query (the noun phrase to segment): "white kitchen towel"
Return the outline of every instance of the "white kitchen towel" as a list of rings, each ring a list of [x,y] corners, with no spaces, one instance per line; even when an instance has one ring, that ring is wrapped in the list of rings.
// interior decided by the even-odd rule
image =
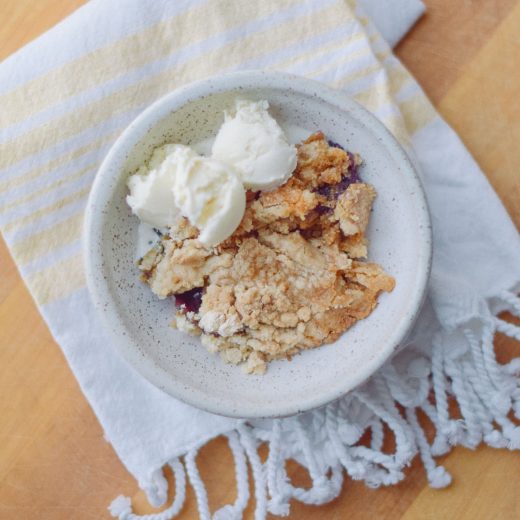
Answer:
[[[373,486],[393,484],[404,478],[404,468],[419,451],[432,486],[448,485],[450,477],[432,458],[459,444],[473,447],[482,441],[496,447],[520,448],[520,431],[508,417],[511,410],[520,416],[519,359],[503,366],[495,361],[492,336],[496,330],[520,339],[520,328],[495,317],[504,308],[520,314],[520,300],[514,295],[520,280],[520,244],[518,233],[482,173],[451,129],[439,118],[419,88],[360,9],[346,0],[291,0],[258,2],[217,0],[162,1],[127,0],[123,2],[95,0],[0,65],[0,228],[22,275],[119,457],[155,505],[165,502],[167,485],[160,468],[170,463],[177,478],[175,503],[155,519],[169,518],[180,511],[184,498],[185,472],[196,492],[202,518],[210,518],[204,487],[196,468],[196,451],[211,438],[226,433],[237,464],[238,500],[214,514],[214,518],[239,518],[248,499],[247,463],[255,480],[256,518],[264,518],[266,513],[287,514],[290,498],[313,504],[324,503],[339,494],[345,474]],[[296,418],[247,422],[219,417],[194,409],[163,394],[136,374],[111,348],[92,307],[85,285],[81,247],[81,226],[86,199],[98,165],[121,130],[148,104],[183,83],[221,72],[248,68],[272,68],[311,77],[344,90],[377,115],[403,144],[419,166],[432,213],[435,250],[429,296],[407,348],[360,389],[331,405]],[[308,468],[314,485],[308,490],[292,486],[285,473],[285,459],[292,457]],[[410,21],[421,11],[418,2],[378,2],[383,21],[399,12]],[[419,409],[429,416],[436,429],[436,439],[430,444],[416,418]],[[122,519],[133,518],[129,500],[120,496],[110,510]],[[380,449],[388,428],[396,438],[396,452],[388,455]],[[262,465],[255,449],[260,441],[269,442],[269,459]],[[449,395],[458,401],[461,417],[453,418],[448,407]],[[371,429],[370,446],[358,445],[365,429]],[[369,8],[376,1],[359,2]]]
[[[359,3],[365,13],[375,25],[390,47],[394,47],[408,31],[425,11],[424,3],[418,0],[392,0],[388,1],[376,0],[360,0]]]

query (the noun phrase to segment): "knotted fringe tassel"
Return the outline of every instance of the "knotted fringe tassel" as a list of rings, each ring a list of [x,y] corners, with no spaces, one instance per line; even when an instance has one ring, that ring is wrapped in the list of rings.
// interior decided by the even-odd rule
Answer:
[[[437,466],[433,458],[447,453],[455,444],[473,448],[482,442],[496,448],[520,449],[520,428],[507,417],[511,410],[520,420],[520,357],[503,366],[497,362],[493,346],[494,333],[499,332],[520,341],[520,327],[493,316],[486,306],[480,316],[464,326],[450,332],[442,330],[435,335],[430,353],[410,347],[381,369],[367,384],[338,401],[301,416],[272,421],[272,428],[268,431],[255,424],[244,424],[227,434],[228,443],[235,461],[237,496],[235,503],[222,507],[211,516],[206,490],[196,465],[197,447],[184,455],[184,462],[177,458],[169,462],[175,477],[175,497],[172,505],[160,513],[139,516],[133,513],[130,498],[119,496],[109,507],[110,513],[121,520],[170,520],[179,514],[185,500],[186,474],[195,492],[200,518],[204,520],[240,520],[249,499],[248,465],[253,476],[256,507],[254,520],[264,520],[268,512],[282,516],[289,515],[290,500],[317,505],[330,501],[340,494],[345,474],[372,487],[396,484],[404,478],[404,470],[417,452],[421,457],[430,485],[439,488],[450,485],[451,477],[442,466]],[[294,486],[288,477],[285,466],[289,458],[296,459],[308,472],[313,485],[308,489]],[[142,486],[152,503],[159,504],[166,497],[166,479],[159,473],[154,476],[154,485]],[[520,298],[509,291],[498,296],[503,307],[520,317]],[[418,418],[418,412],[422,412],[434,426],[436,436],[430,444]],[[391,455],[383,451],[385,431],[390,431],[395,439],[395,450]],[[258,448],[262,442],[269,443],[269,454],[265,464],[259,459]],[[460,411],[461,418],[453,418],[448,404],[455,399]],[[368,429],[371,433],[369,446],[361,445],[360,440]]]
[[[175,478],[175,498],[171,506],[160,513],[145,515],[135,515],[132,510],[130,498],[122,496],[117,497],[109,506],[109,510],[112,516],[124,520],[169,520],[175,517],[181,510],[185,500],[186,482],[186,477],[184,467],[178,458],[168,463],[173,471]]]

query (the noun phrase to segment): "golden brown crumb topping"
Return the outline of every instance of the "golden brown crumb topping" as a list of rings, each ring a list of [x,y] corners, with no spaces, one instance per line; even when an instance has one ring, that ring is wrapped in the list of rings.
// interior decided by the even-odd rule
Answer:
[[[160,298],[178,294],[177,326],[191,333],[200,334],[202,342],[212,351],[218,351],[227,362],[242,363],[248,372],[263,373],[267,361],[290,356],[298,351],[331,342],[357,321],[369,315],[376,305],[379,292],[392,290],[395,282],[379,265],[359,260],[367,256],[367,242],[364,236],[375,194],[374,187],[358,181],[357,172],[361,159],[328,142],[319,131],[298,146],[298,164],[293,176],[282,186],[270,192],[248,193],[246,211],[239,227],[231,237],[215,248],[205,248],[197,239],[198,231],[184,219],[170,229],[170,234],[140,261],[143,279]],[[188,309],[186,297],[196,293],[201,302],[198,308]]]

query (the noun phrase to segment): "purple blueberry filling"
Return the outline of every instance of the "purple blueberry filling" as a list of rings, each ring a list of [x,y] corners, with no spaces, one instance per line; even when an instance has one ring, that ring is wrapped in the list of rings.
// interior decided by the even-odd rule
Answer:
[[[316,208],[317,213],[321,216],[322,215],[327,214],[332,212],[332,208],[322,204],[319,204]]]
[[[350,163],[348,169],[348,174],[343,177],[339,183],[333,185],[325,184],[314,191],[331,201],[335,201],[348,187],[351,184],[360,182],[358,167],[355,161],[355,157],[352,153],[347,151]],[[319,204],[316,209],[319,215],[327,214],[332,211],[332,208],[323,204]],[[344,148],[339,144],[329,140],[328,142],[329,146],[344,150]]]
[[[331,147],[338,148],[344,150],[344,148],[339,144],[331,140],[328,140],[328,145]]]
[[[360,182],[357,167],[354,162],[353,162],[355,158],[351,157],[351,166],[349,166],[349,174],[344,176],[339,183],[330,185],[323,185],[316,190],[316,192],[330,200],[337,200],[340,195],[347,189],[349,185],[355,183]],[[349,152],[349,156],[351,155]]]
[[[175,303],[177,307],[182,309],[188,312],[198,312],[202,302],[202,288],[195,288],[188,291],[174,295],[175,299]]]
[[[350,163],[348,170],[350,175],[350,183],[354,183],[361,182],[358,171],[358,166],[356,163],[354,155],[350,152],[346,151],[349,157]]]
[[[334,141],[328,140],[328,145],[331,147],[338,148],[345,151],[349,157],[350,163],[348,170],[349,174],[348,183],[342,190],[343,191],[347,188],[349,184],[353,183],[360,182],[360,179],[358,173],[358,167],[356,163],[354,155],[350,152],[346,151],[344,147]],[[345,181],[345,177],[337,186],[341,185]]]
[[[316,192],[331,201],[337,200],[341,194],[345,191],[352,182],[350,177],[345,176],[339,183],[331,185],[324,185],[318,188]]]
[[[330,198],[330,195],[333,189],[333,185],[331,185],[325,184],[315,190],[315,192],[327,198]]]

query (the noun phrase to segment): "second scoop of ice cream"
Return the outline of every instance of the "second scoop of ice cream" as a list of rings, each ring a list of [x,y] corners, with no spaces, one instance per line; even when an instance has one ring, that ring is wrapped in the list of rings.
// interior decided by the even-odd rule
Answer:
[[[236,100],[234,113],[226,112],[224,121],[217,134],[212,149],[213,157],[233,165],[238,172],[245,187],[252,190],[269,190],[281,185],[288,180],[296,167],[297,155],[295,146],[288,143],[287,139],[283,131],[276,121],[267,111],[269,104],[265,100],[256,102],[244,100]]]

